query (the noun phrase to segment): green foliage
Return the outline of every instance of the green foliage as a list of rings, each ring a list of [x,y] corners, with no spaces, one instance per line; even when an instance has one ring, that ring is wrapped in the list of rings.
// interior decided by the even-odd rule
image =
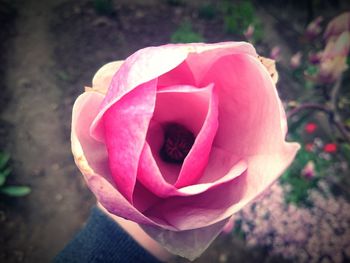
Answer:
[[[251,24],[254,28],[254,32],[253,37],[254,41],[259,41],[262,39],[263,31],[262,25],[258,18],[255,14],[255,10],[253,5],[250,1],[246,0],[235,4],[228,0],[224,0],[221,4],[221,9],[224,16],[224,23],[226,32],[232,34],[242,34]]]
[[[263,33],[264,35],[263,28],[262,24],[256,17],[253,22],[252,23],[252,24],[254,27],[255,28],[253,36],[253,40],[256,42],[261,41],[263,38]]]
[[[114,13],[114,9],[113,5],[112,0],[93,0],[94,10],[95,8],[96,13],[100,15],[104,15],[108,16],[113,14]]]
[[[210,20],[214,18],[216,14],[216,10],[217,11],[214,5],[209,3],[208,3],[206,4],[205,4],[199,8],[198,13],[199,17],[205,19]]]
[[[320,159],[313,153],[307,152],[303,147],[298,153],[291,167],[282,175],[280,179],[280,183],[285,186],[288,186],[289,190],[285,193],[285,199],[287,203],[293,203],[297,205],[310,205],[308,198],[308,193],[309,189],[315,188],[320,177],[307,178],[302,175],[302,171],[305,166],[310,160],[315,162],[316,167],[315,171],[317,174],[319,162]]]
[[[337,154],[328,154],[326,159],[324,156],[325,154],[322,147],[323,141],[319,138],[318,138],[320,145],[317,145],[314,141],[307,143],[313,148],[308,150],[306,148],[305,135],[302,128],[310,121],[311,112],[306,112],[295,121],[289,121],[289,136],[290,140],[299,142],[302,146],[291,166],[284,173],[280,178],[280,182],[284,187],[286,191],[285,194],[285,199],[287,203],[293,203],[300,206],[311,206],[311,204],[308,197],[310,189],[322,190],[318,188],[318,182],[331,174],[335,173],[334,164],[339,161]],[[310,160],[314,165],[314,175],[310,178],[306,177],[302,171]],[[346,144],[344,144],[342,148],[346,151]],[[350,155],[350,145],[348,154]]]
[[[305,70],[306,73],[310,75],[313,75],[317,73],[319,69],[318,68],[317,66],[313,65],[307,65],[306,69]]]
[[[202,35],[193,31],[191,24],[188,22],[183,22],[179,27],[171,36],[171,42],[174,43],[189,43],[200,42],[204,42],[204,39]]]
[[[9,166],[10,155],[2,152],[0,152],[0,193],[10,196],[17,197],[24,196],[30,193],[31,189],[29,187],[25,186],[13,186],[5,185],[7,179],[11,172],[11,168]]]
[[[341,146],[341,150],[345,158],[345,159],[350,161],[350,144],[348,143],[343,143]]]
[[[237,237],[243,240],[245,239],[245,233],[242,229],[242,219],[236,219],[234,223],[233,234]]]

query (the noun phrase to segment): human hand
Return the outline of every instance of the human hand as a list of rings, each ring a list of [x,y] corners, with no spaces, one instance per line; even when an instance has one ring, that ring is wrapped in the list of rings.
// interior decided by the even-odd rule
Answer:
[[[126,232],[141,246],[151,254],[159,260],[164,262],[168,261],[173,255],[166,250],[162,247],[154,240],[136,223],[122,218],[114,215],[110,213],[99,203],[97,203],[97,207],[110,218],[114,221]]]

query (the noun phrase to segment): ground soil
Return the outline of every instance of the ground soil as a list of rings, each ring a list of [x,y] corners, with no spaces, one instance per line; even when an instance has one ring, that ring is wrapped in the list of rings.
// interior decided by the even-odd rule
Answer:
[[[222,19],[218,17],[212,20],[204,20],[198,17],[196,6],[200,1],[194,1],[193,6],[185,5],[172,5],[165,1],[119,1],[114,6],[114,11],[107,16],[97,14],[91,1],[50,0],[44,1],[28,0],[24,1],[0,1],[3,28],[0,37],[0,58],[3,62],[0,66],[1,93],[0,98],[0,149],[11,154],[13,171],[9,183],[27,185],[32,188],[32,194],[22,198],[9,198],[1,195],[0,204],[0,262],[49,262],[54,256],[74,235],[83,225],[95,200],[84,184],[72,158],[69,141],[71,110],[75,97],[82,92],[84,86],[89,86],[94,72],[106,62],[123,59],[138,49],[143,47],[168,43],[171,34],[183,20],[190,19],[195,30],[200,31],[209,42],[233,40],[232,36],[225,33],[222,26]],[[279,259],[268,257],[263,250],[248,250],[240,239],[228,235],[219,237],[204,255],[194,262],[281,262]],[[265,21],[267,34],[271,37],[271,42],[260,46],[263,53],[271,43],[278,43],[284,47],[285,57],[290,56],[294,50],[278,32],[276,25],[276,19],[263,9],[259,9],[258,13]],[[292,88],[280,86],[280,93],[285,97],[290,96]],[[173,262],[185,262],[181,258]]]

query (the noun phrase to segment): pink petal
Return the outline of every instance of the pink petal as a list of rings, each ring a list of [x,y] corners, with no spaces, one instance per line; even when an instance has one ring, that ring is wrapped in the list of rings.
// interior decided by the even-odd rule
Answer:
[[[71,137],[72,147],[72,151],[77,165],[84,175],[86,175],[85,171],[93,171],[104,175],[109,181],[111,178],[108,166],[108,156],[106,148],[104,144],[93,139],[89,133],[89,128],[93,120],[98,113],[98,109],[103,100],[104,96],[97,92],[85,92],[77,98],[73,108]]]
[[[226,177],[227,177],[231,169],[237,169],[234,167],[242,162],[246,164],[246,161],[239,156],[233,155],[229,152],[217,147],[213,146],[211,150],[207,166],[203,174],[197,183],[202,184],[208,184],[213,183]],[[241,172],[243,173],[246,168]]]
[[[248,170],[228,183],[219,185],[197,195],[188,197],[175,197],[166,199],[159,205],[155,206],[144,213],[148,217],[161,222],[165,221],[177,228],[181,230],[188,230],[200,227],[208,226],[227,218],[238,211],[265,191],[278,177],[292,161],[300,145],[285,143],[285,151],[274,155],[258,155],[250,157],[248,161]]]
[[[91,128],[92,136],[98,140],[104,141],[104,137],[103,126],[100,121],[103,115],[113,104],[119,100],[126,94],[142,84],[148,82],[173,69],[184,61],[187,55],[188,50],[182,46],[170,45],[166,45],[161,48],[157,47],[149,47],[138,51],[126,59],[112,80],[110,87],[104,100],[101,106],[99,114],[96,117]]]
[[[139,211],[119,192],[104,178],[98,174],[87,174],[89,179],[87,182],[89,187],[103,207],[107,209],[111,213],[132,221],[143,224],[151,225],[155,225],[165,229],[176,230],[175,228],[165,222],[161,222],[160,220],[154,221],[145,216]]]
[[[217,120],[212,112],[216,112],[212,110],[209,111],[210,120],[206,122],[206,120],[208,113],[208,107],[218,107],[213,103],[211,103],[213,95],[213,88],[210,86],[200,89],[192,86],[174,86],[158,91],[154,113],[147,138],[152,150],[154,156],[159,166],[164,177],[168,182],[173,183],[180,177],[184,170],[186,165],[186,158],[182,167],[177,164],[172,164],[164,161],[158,156],[163,143],[163,132],[162,125],[173,122],[183,125],[188,129],[198,138],[203,138],[204,134],[200,133],[205,122],[209,125],[214,123],[212,128],[209,132],[210,136],[215,136],[216,126],[214,125]],[[195,181],[201,171],[204,167],[200,169],[199,165],[205,166],[206,160],[204,155],[204,158],[201,163],[195,165],[199,169],[189,177],[193,176],[193,181]],[[209,154],[211,143],[208,137],[208,144],[205,144],[203,147],[209,148]],[[192,153],[190,152],[187,157]]]
[[[214,64],[201,84],[215,83],[218,88],[219,98],[219,128],[213,145],[243,158],[249,155],[274,153],[279,150],[284,142],[285,130],[285,115],[274,84],[265,67],[261,64],[259,60],[251,56],[243,55],[234,55],[221,58]]]
[[[218,185],[217,187],[213,187],[206,191],[200,194],[182,197],[171,197],[166,199],[161,203],[144,212],[145,215],[157,222],[161,222],[166,221],[175,227],[180,230],[189,230],[208,226],[231,216],[233,213],[228,215],[226,212],[230,206],[236,205],[241,199],[244,193],[245,189],[244,183],[247,176],[247,172],[240,175],[227,183]]]
[[[216,49],[209,49],[204,51],[200,53],[192,53],[185,59],[190,68],[193,73],[193,77],[195,78],[195,83],[199,86],[203,78],[207,75],[208,71],[213,63],[220,58],[224,56],[236,54],[244,54],[251,55],[256,57],[257,56],[256,52],[254,48],[250,43],[244,42],[227,42],[216,45]]]
[[[223,176],[216,180],[211,182],[203,183],[196,184],[187,186],[179,189],[178,191],[184,195],[182,196],[192,195],[196,195],[204,192],[210,189],[213,189],[217,187],[222,185],[231,183],[237,177],[243,175],[247,168],[247,163],[244,161],[239,161],[232,166],[229,172],[225,173],[221,173]],[[220,171],[216,171],[219,172],[220,174]]]
[[[177,189],[163,177],[160,168],[157,164],[156,160],[153,157],[152,152],[150,146],[146,143],[143,150],[140,158],[138,174],[137,178],[140,182],[142,184],[153,193],[161,197],[166,197],[171,195],[177,191]],[[176,177],[179,169],[173,171],[168,168],[167,173],[171,172],[171,177]]]
[[[168,225],[155,222],[146,217],[131,204],[123,195],[118,192],[113,184],[108,167],[108,159],[105,145],[93,139],[89,133],[89,128],[92,122],[97,115],[99,106],[103,99],[103,95],[97,92],[87,92],[79,96],[75,103],[73,108],[71,141],[72,139],[72,149],[75,161],[78,167],[84,176],[89,187],[96,196],[99,202],[110,212],[130,220],[140,223],[156,225],[166,229],[177,230],[173,227]],[[145,195],[150,204],[154,202],[149,195]]]
[[[328,41],[324,51],[322,54],[322,61],[324,61],[328,59],[332,59],[339,56],[342,57],[347,57],[348,54],[350,49],[350,32],[346,31],[342,33],[336,38],[336,39]]]
[[[195,83],[193,75],[191,70],[188,65],[186,61],[185,61],[170,71],[158,77],[158,90],[160,90],[164,87],[167,87],[177,85],[195,85]]]
[[[182,166],[181,171],[175,185],[178,189],[179,188],[186,186],[197,183],[204,171],[208,162],[209,156],[213,141],[217,131],[218,125],[218,101],[217,92],[213,85],[208,84],[210,85],[206,88],[212,93],[209,96],[209,103],[207,112],[205,120],[203,124],[199,133],[198,133],[192,148],[185,159]],[[186,113],[189,115],[190,110]]]
[[[209,94],[213,91],[212,85],[201,89],[188,86],[178,86],[165,89],[158,93],[154,116],[148,131],[147,140],[151,146],[152,151],[146,142],[140,158],[139,167],[137,178],[147,188],[152,192],[162,197],[166,197],[174,195],[190,195],[197,194],[217,185],[224,183],[231,180],[242,173],[246,168],[239,169],[236,165],[236,173],[232,173],[228,174],[229,170],[238,162],[238,158],[224,158],[225,154],[221,153],[219,160],[223,160],[218,165],[214,164],[216,158],[212,158],[209,167],[216,169],[209,172],[214,172],[219,175],[213,181],[213,175],[211,175],[212,180],[206,182],[204,179],[203,184],[184,187],[186,184],[177,188],[172,185],[175,182],[180,170],[179,165],[166,163],[159,157],[159,152],[163,142],[163,135],[160,123],[172,121],[176,121],[187,126],[191,126],[193,132],[198,134],[195,144],[199,141],[202,145],[194,145],[194,150],[190,150],[192,154],[191,158],[186,158],[187,162],[187,167],[183,164],[181,171],[187,180],[190,177],[194,184],[203,173],[201,172],[205,169],[210,151],[211,143],[214,137],[217,125],[217,108],[215,96]],[[188,114],[188,112],[194,112],[202,114],[204,116],[199,117]],[[204,126],[201,128],[203,120],[205,114],[207,114]],[[218,150],[215,150],[210,154],[216,157]],[[208,153],[197,152],[204,149]],[[208,174],[209,169],[207,169],[204,175]],[[209,109],[205,106],[209,103]],[[209,131],[207,134],[203,130]],[[207,102],[202,100],[206,98]],[[176,105],[182,105],[180,108]],[[189,110],[186,106],[190,106]],[[196,154],[200,156],[193,156]],[[212,125],[212,127],[206,126]],[[177,93],[172,92],[177,91]]]
[[[109,159],[109,167],[118,189],[129,201],[131,201],[136,180],[138,165],[142,149],[145,141],[149,123],[153,115],[156,93],[156,81],[151,81],[141,85],[130,92],[108,109],[103,116],[103,120],[105,136],[105,142],[107,147]]]
[[[328,24],[326,29],[324,33],[324,38],[327,39],[331,37],[332,36],[337,36],[344,32],[349,31],[350,31],[350,12],[344,12],[331,20]]]
[[[229,183],[237,177],[244,173],[247,168],[246,162],[242,161],[235,161],[235,163],[227,162],[226,166],[224,165],[220,166],[214,165],[214,161],[209,165],[221,176],[214,180],[184,187],[178,189],[171,184],[165,181],[153,157],[149,146],[146,144],[143,150],[140,160],[138,175],[138,180],[151,192],[163,198],[174,196],[187,196],[196,195],[204,192],[212,188],[225,184]],[[231,165],[230,166],[231,170],[227,168],[227,164]],[[221,161],[215,164],[224,164]],[[224,158],[222,159],[226,160],[229,158]],[[223,154],[219,155],[223,157]],[[226,169],[223,169],[224,166]],[[218,156],[217,154],[214,156]]]
[[[104,94],[106,94],[112,80],[112,78],[116,73],[117,72],[124,61],[115,61],[106,64],[101,67],[95,74],[92,81],[93,86],[92,84],[93,89],[97,89],[103,93]]]
[[[181,169],[181,165],[164,162],[159,153],[163,143],[163,139],[164,135],[163,128],[161,124],[157,122],[151,121],[148,132],[147,137],[147,142],[145,146],[143,154],[145,155],[140,158],[140,165],[145,162],[144,170],[146,174],[140,173],[137,177],[142,179],[144,177],[148,180],[154,179],[152,175],[158,173],[156,170],[159,170],[159,176],[163,179],[158,182],[166,182],[166,184],[173,185],[176,181]],[[148,161],[141,160],[145,157]],[[157,169],[151,169],[152,165]],[[147,171],[148,169],[152,170]]]
[[[209,102],[212,95],[212,84],[209,84],[207,87],[199,88],[191,86],[172,86],[157,92],[156,104],[153,116],[152,121],[160,124],[172,122],[178,123],[186,127],[190,130],[197,136],[201,130],[202,126],[205,121],[208,110]]]
[[[126,59],[119,69],[117,74],[113,77],[110,88],[103,102],[99,113],[93,123],[91,128],[92,136],[98,140],[103,141],[104,139],[103,127],[101,125],[100,121],[105,111],[123,96],[141,84],[157,78],[164,74],[172,71],[183,62],[189,54],[201,53],[212,50],[222,50],[218,53],[243,52],[251,54],[255,54],[255,50],[250,44],[243,42],[223,42],[214,44],[204,44],[200,43],[191,45],[185,44],[171,44],[158,47],[149,47],[138,51]],[[190,80],[192,77],[186,68],[187,66],[182,65],[181,72],[186,72],[182,80]],[[194,60],[190,59],[186,62],[196,65],[196,69],[201,64]],[[189,64],[191,71],[195,70],[193,66]],[[164,84],[168,81],[164,79]]]
[[[144,231],[157,241],[165,248],[172,253],[186,258],[192,261],[193,260],[201,255],[204,251],[220,233],[228,220],[224,220],[219,222],[208,227],[177,232],[163,229],[156,227],[151,226],[141,225]]]
[[[213,145],[213,149],[218,148],[231,154],[233,159],[240,158],[248,162],[248,171],[228,183],[215,187],[195,196],[187,197],[170,197],[160,204],[149,209],[146,213],[151,218],[163,215],[159,219],[166,221],[179,229],[184,230],[207,226],[226,218],[233,214],[264,191],[267,187],[273,183],[293,159],[300,145],[285,142],[284,137],[286,132],[284,114],[273,82],[267,71],[256,58],[244,55],[232,55],[218,60],[208,72],[207,78],[203,80],[202,85],[214,82],[219,89],[219,128]]]

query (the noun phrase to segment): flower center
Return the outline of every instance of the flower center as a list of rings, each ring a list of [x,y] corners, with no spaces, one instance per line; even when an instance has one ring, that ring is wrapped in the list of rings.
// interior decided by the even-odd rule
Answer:
[[[164,128],[164,143],[160,151],[160,155],[164,161],[172,163],[182,163],[185,158],[189,152],[193,145],[195,140],[195,137],[192,132],[182,125],[175,123],[167,123]]]

